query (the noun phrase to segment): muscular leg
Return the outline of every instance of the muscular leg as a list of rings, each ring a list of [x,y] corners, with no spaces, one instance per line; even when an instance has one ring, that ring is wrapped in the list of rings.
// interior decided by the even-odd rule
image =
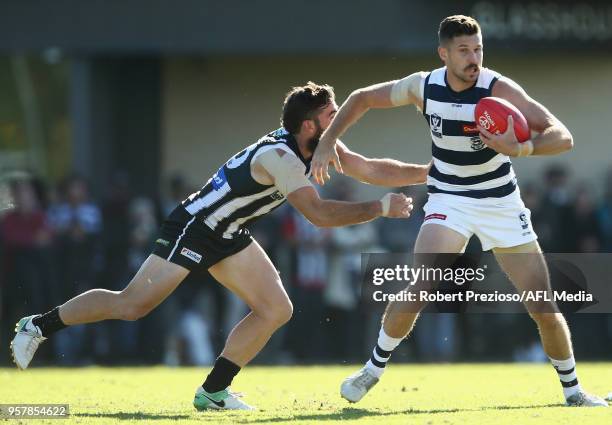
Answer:
[[[461,253],[464,249],[468,240],[465,236],[456,231],[444,226],[435,224],[429,224],[421,227],[415,246],[415,264],[423,263],[427,260],[419,261],[419,254],[438,253]],[[425,304],[415,306],[411,304],[411,311],[407,312],[405,302],[390,302],[387,306],[383,319],[383,328],[386,334],[393,338],[403,338],[407,336],[411,330],[418,316],[420,310],[425,307]]]
[[[222,356],[241,366],[249,362],[262,348],[275,330],[288,321],[292,313],[292,306],[275,269],[268,257],[258,244],[254,242],[240,252],[212,266],[209,271],[217,280],[244,300],[253,310],[231,332]],[[151,255],[143,264],[128,286],[122,291],[111,291],[100,289],[88,291],[72,299],[60,306],[59,314],[63,324],[70,325],[95,322],[108,319],[136,320],[145,315],[158,305],[182,282],[189,272],[186,268],[167,261],[155,255]]]
[[[500,265],[518,291],[530,291],[551,290],[549,275],[547,267],[537,241],[510,248],[497,248],[493,250]],[[544,350],[549,357],[555,359],[566,359],[572,356],[572,349],[570,333],[563,315],[559,311],[554,301],[539,301],[525,303],[530,315],[537,324]]]
[[[416,302],[415,303],[399,302],[389,302],[384,315],[377,342],[373,350],[372,355],[361,370],[350,376],[342,383],[340,391],[342,396],[350,402],[357,402],[362,399],[371,388],[377,383],[384,372],[386,364],[390,357],[392,352],[410,332],[421,310],[425,307],[425,303]],[[428,224],[421,227],[415,246],[415,265],[432,263],[426,254],[441,254],[445,253],[456,254],[463,252],[468,240],[464,235],[448,227],[437,224]],[[422,290],[429,282],[416,282],[415,286]]]
[[[292,314],[292,305],[275,268],[270,260],[258,243],[254,241],[245,249],[236,254],[225,259],[211,267],[209,271],[213,277],[241,298],[251,308],[251,312],[233,328],[229,335],[221,356],[241,367],[251,361],[267,342],[273,333],[290,319]]]
[[[11,351],[15,362],[19,368],[24,369],[28,367],[40,343],[46,338],[69,325],[89,323],[110,319],[136,320],[144,316],[162,302],[180,283],[190,273],[187,269],[169,262],[155,255],[150,255],[141,267],[127,287],[121,291],[110,291],[102,289],[95,289],[84,293],[74,298],[44,314],[22,318],[18,323],[18,328],[16,334],[11,343]]]
[[[228,408],[251,409],[247,405],[238,400],[226,391],[240,370],[258,354],[274,332],[291,318],[293,307],[283,287],[278,273],[266,254],[254,240],[248,247],[209,268],[212,276],[246,302],[251,310],[230,332],[224,348],[196,395],[194,402],[197,408],[205,408],[214,398],[222,399],[234,406]]]
[[[567,404],[573,406],[597,406],[608,407],[607,402],[596,396],[589,395],[582,390],[577,377],[575,360],[573,354],[570,333],[564,317],[559,311],[554,301],[530,301],[525,304],[530,315],[537,324],[544,350],[549,357],[558,375]],[[538,243],[535,241],[530,243],[510,248],[498,248],[494,250],[497,260],[518,291],[551,291],[550,280],[546,264]]]
[[[67,325],[72,325],[96,322],[109,319],[136,320],[146,315],[163,301],[167,296],[173,292],[189,273],[188,269],[168,261],[152,253],[146,260],[126,288],[121,291],[112,291],[101,289],[93,289],[77,296],[59,307],[59,315],[63,323]]]

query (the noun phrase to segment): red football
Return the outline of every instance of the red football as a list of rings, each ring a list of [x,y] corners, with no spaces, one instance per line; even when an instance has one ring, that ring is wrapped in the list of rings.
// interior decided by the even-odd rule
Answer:
[[[507,122],[509,114],[513,116],[514,124],[514,129],[518,142],[522,143],[530,139],[530,130],[527,121],[521,112],[512,104],[504,99],[496,97],[485,97],[480,100],[476,106],[474,114],[475,122],[488,131],[495,134],[503,134],[507,129]]]

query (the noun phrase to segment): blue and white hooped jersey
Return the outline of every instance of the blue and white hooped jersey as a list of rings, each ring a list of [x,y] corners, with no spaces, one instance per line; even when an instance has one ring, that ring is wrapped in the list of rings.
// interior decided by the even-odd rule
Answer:
[[[494,84],[501,75],[487,68],[481,68],[478,80],[474,86],[461,92],[454,92],[447,83],[445,66],[429,73],[423,83],[423,113],[429,125],[432,141],[432,150],[433,162],[427,179],[428,193],[442,193],[478,199],[489,198],[501,198],[513,194],[517,188],[515,174],[508,156],[498,153],[484,145],[480,139],[474,118],[475,106],[481,98],[490,96]]]

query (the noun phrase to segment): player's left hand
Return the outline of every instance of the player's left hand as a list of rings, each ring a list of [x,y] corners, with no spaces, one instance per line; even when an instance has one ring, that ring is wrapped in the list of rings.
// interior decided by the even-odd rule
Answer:
[[[324,185],[326,181],[331,178],[328,172],[328,168],[331,162],[335,167],[335,168],[339,173],[343,173],[338,153],[337,154],[335,139],[330,141],[322,137],[313,155],[311,163],[311,173],[317,184]]]
[[[480,137],[483,143],[490,148],[499,153],[514,157],[518,155],[520,151],[520,145],[514,131],[514,124],[513,117],[509,114],[507,124],[507,129],[505,133],[501,134],[494,134],[488,131],[480,125],[477,126],[480,133]]]

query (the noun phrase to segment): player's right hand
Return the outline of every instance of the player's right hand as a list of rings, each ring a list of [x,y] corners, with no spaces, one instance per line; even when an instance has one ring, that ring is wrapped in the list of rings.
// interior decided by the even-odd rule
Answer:
[[[408,218],[413,208],[412,198],[406,196],[402,193],[387,193],[380,201],[382,205],[383,212],[382,215],[386,217],[395,218]]]
[[[328,172],[329,163],[333,163],[336,169],[339,173],[343,173],[336,147],[335,140],[329,141],[327,139],[321,138],[320,142],[315,150],[311,163],[311,174],[317,184],[324,185],[326,181],[331,178]]]

